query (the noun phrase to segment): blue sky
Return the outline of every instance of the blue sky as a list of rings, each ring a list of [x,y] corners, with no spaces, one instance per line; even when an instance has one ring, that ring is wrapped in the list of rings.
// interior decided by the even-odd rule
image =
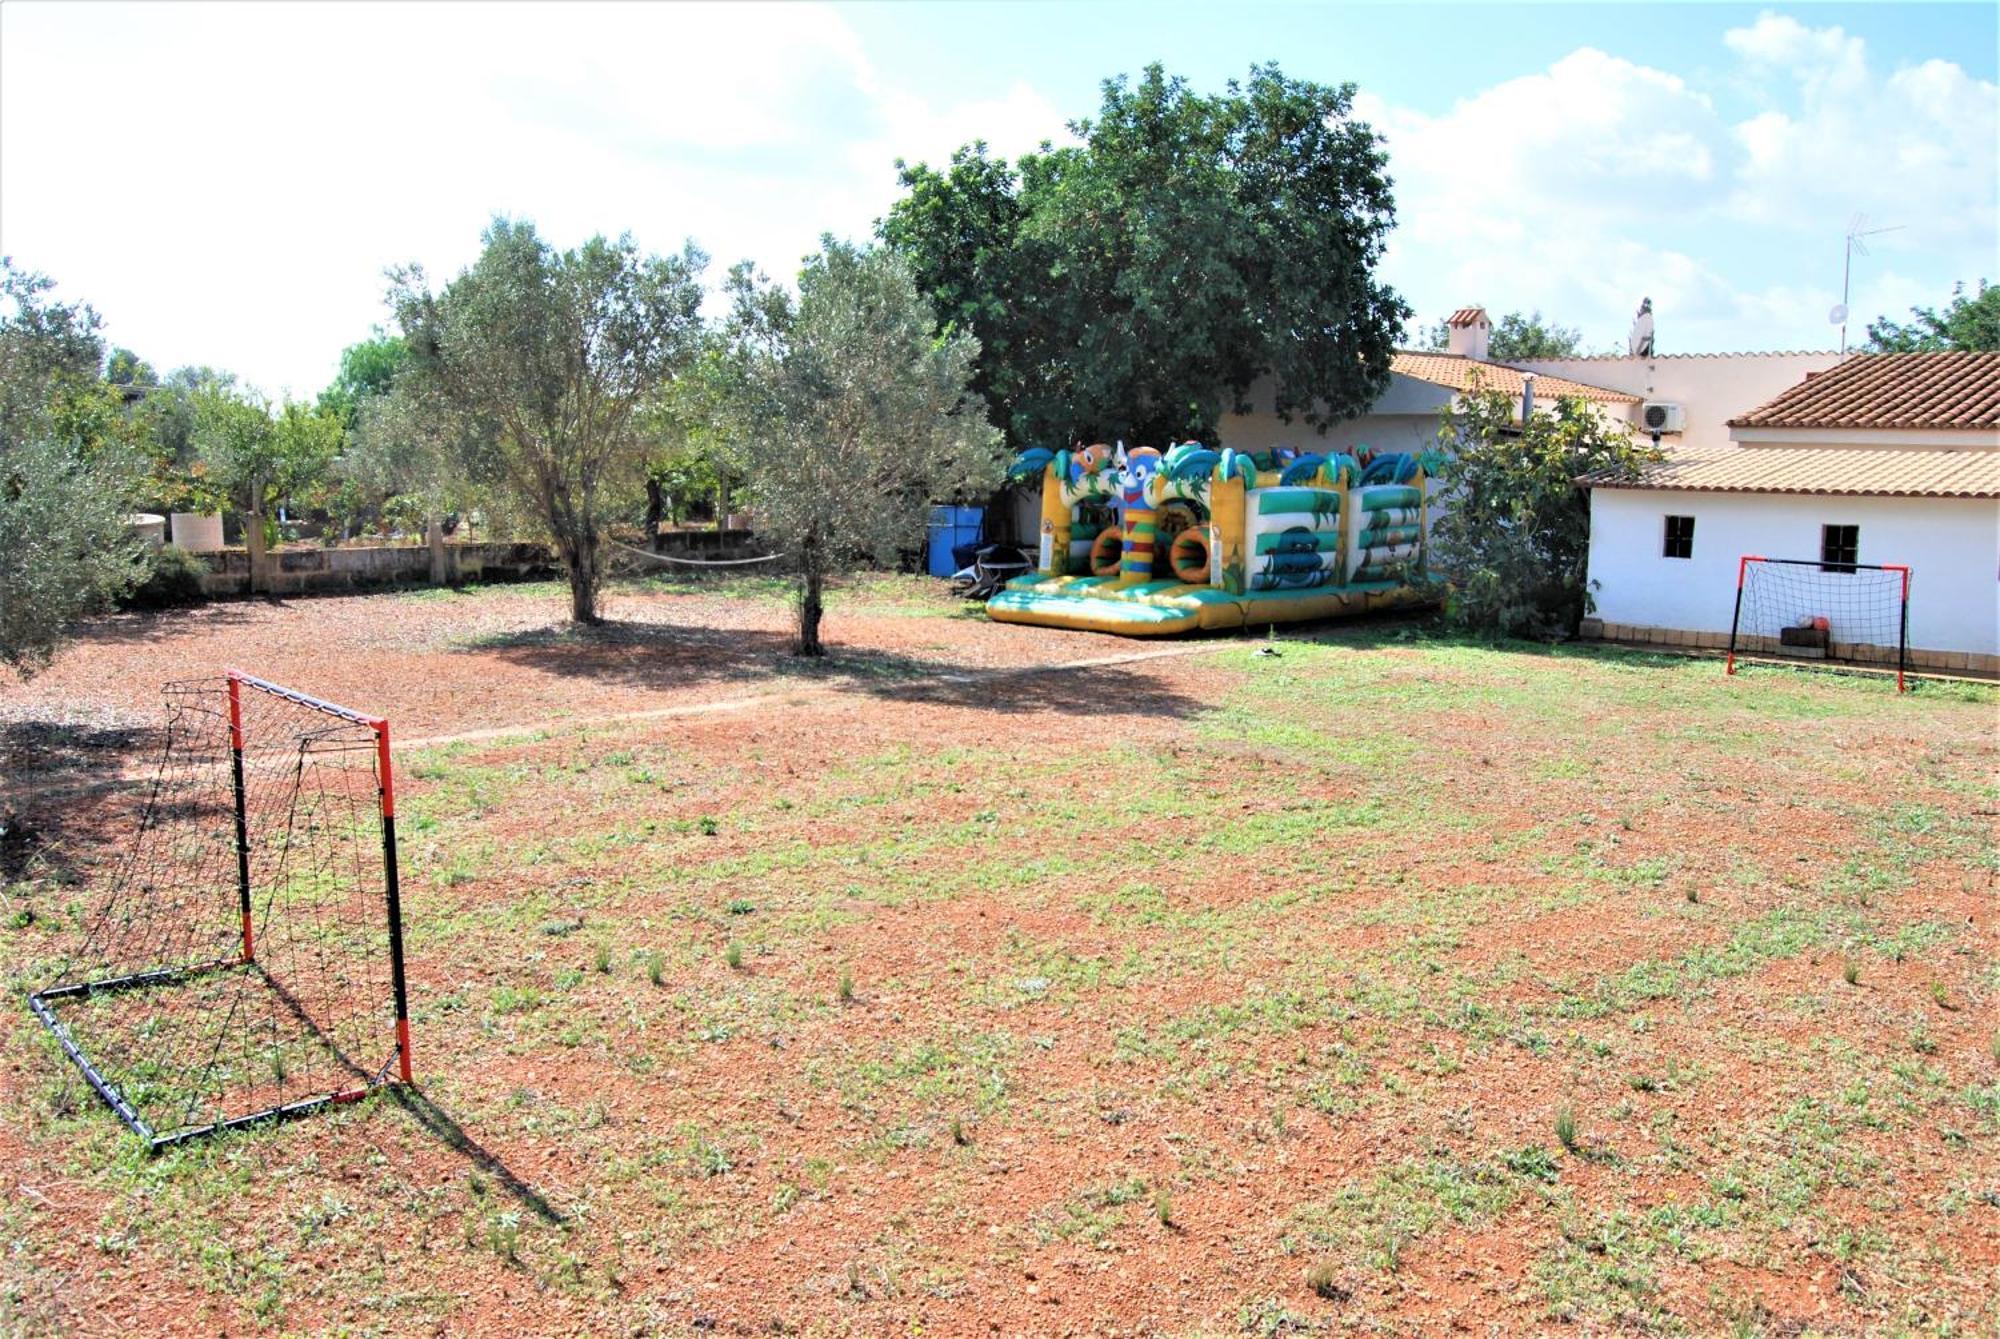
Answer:
[[[469,260],[493,211],[532,217],[559,243],[623,229],[662,251],[691,236],[715,257],[714,274],[745,255],[785,275],[822,230],[862,236],[895,196],[894,158],[938,160],[975,135],[1011,157],[1095,110],[1100,79],[1157,60],[1204,88],[1274,59],[1292,76],[1359,85],[1358,110],[1387,137],[1400,213],[1384,271],[1427,322],[1464,303],[1544,311],[1604,349],[1620,342],[1640,296],[1654,298],[1663,351],[1832,347],[1843,232],[1855,216],[1903,229],[1874,239],[1854,278],[1855,321],[1945,299],[1954,279],[2000,278],[1996,254],[1996,7],[1967,5],[1168,6],[1013,4],[430,6],[291,4],[78,6],[19,0],[0,6],[0,248],[102,310],[111,335],[164,367],[197,361],[233,368],[268,390],[312,394],[332,373],[339,349],[384,319],[382,269],[412,259],[445,276]]]

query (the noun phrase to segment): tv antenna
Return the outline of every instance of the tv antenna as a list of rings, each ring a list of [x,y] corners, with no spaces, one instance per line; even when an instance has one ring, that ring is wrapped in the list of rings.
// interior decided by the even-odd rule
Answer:
[[[1842,301],[1829,312],[1829,321],[1840,326],[1840,351],[1843,355],[1847,350],[1847,326],[1852,259],[1857,250],[1864,257],[1870,255],[1865,239],[1872,236],[1902,230],[1905,224],[1869,229],[1865,214],[1857,213],[1852,217],[1845,238]]]

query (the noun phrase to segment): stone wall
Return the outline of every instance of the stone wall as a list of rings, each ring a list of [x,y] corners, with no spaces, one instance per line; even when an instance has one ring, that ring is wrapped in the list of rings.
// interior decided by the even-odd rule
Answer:
[[[424,545],[283,548],[268,555],[268,580],[259,584],[259,593],[287,595],[431,584],[431,551]],[[445,544],[447,582],[524,580],[555,575],[558,569],[550,548],[542,544],[490,542]],[[251,594],[249,553],[240,546],[200,555],[211,568],[202,585],[210,595]]]
[[[1589,618],[1582,621],[1582,637],[1639,646],[1726,651],[1729,644],[1729,634],[1647,626]],[[1893,668],[1897,658],[1897,648],[1863,643],[1833,643],[1824,663],[1798,657],[1790,648],[1781,648],[1774,637],[1741,637],[1738,648],[1743,655],[1794,660],[1801,664],[1825,663]],[[1909,669],[1966,674],[2000,677],[2000,656],[1963,652],[1910,648],[1906,656]]]
[[[432,585],[430,551],[424,544],[281,548],[267,555],[267,579],[258,585],[257,593],[286,595]],[[538,543],[446,541],[446,584],[542,579],[560,575],[560,567],[550,546]],[[754,537],[747,529],[662,531],[657,547],[659,553],[707,560],[755,556]],[[210,566],[202,586],[209,595],[252,594],[249,553],[239,545],[197,555]]]

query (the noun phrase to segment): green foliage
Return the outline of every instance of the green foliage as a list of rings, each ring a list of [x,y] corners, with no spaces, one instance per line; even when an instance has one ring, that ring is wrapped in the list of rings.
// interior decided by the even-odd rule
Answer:
[[[344,435],[338,417],[290,400],[274,410],[260,395],[210,381],[192,392],[193,444],[201,470],[194,494],[206,493],[212,501],[270,517],[276,504],[296,497],[307,503],[327,482]]]
[[[678,518],[695,498],[714,498],[718,525],[726,508],[728,492],[741,482],[744,466],[741,452],[728,430],[728,416],[722,401],[729,385],[727,343],[718,333],[705,332],[688,373],[668,381],[638,414],[638,427],[648,444],[646,466],[650,502],[658,511],[648,517],[653,528],[669,517]]]
[[[1573,1154],[1577,1153],[1579,1148],[1579,1132],[1575,1115],[1570,1107],[1565,1106],[1558,1110],[1555,1120],[1555,1132],[1559,1143],[1567,1151]]]
[[[155,610],[201,603],[207,598],[201,581],[210,568],[201,557],[169,543],[152,554],[146,564],[144,577],[121,601],[126,608]]]
[[[484,506],[499,484],[488,453],[463,449],[453,435],[459,422],[431,380],[407,375],[396,380],[385,393],[365,396],[358,401],[341,460],[340,477],[363,500],[382,506],[383,513],[415,530],[431,519]]]
[[[352,430],[363,407],[369,401],[388,394],[398,374],[410,362],[408,347],[403,339],[376,329],[370,339],[349,346],[343,350],[336,379],[318,396],[317,408],[338,418],[344,428]]]
[[[118,386],[151,386],[157,383],[157,376],[153,368],[130,349],[119,347],[112,350],[107,360],[104,378],[107,383]]]
[[[1932,308],[1911,308],[1912,321],[1902,325],[1883,317],[1868,325],[1869,349],[1884,352],[2000,351],[2000,288],[1981,279],[1974,295],[1968,298],[1963,281],[1954,285],[1952,298],[1942,312]]]
[[[690,244],[678,257],[642,257],[628,235],[612,242],[598,235],[574,250],[559,252],[540,239],[531,224],[500,219],[488,226],[480,258],[440,291],[433,293],[420,266],[395,271],[390,296],[411,355],[408,375],[418,381],[416,408],[429,414],[430,431],[457,457],[467,477],[493,477],[550,537],[568,572],[574,620],[596,623],[605,527],[620,497],[637,491],[646,451],[634,414],[690,358],[699,329],[700,273],[706,258]]]
[[[918,532],[928,503],[956,492],[988,489],[999,482],[998,433],[986,421],[982,402],[968,387],[979,343],[965,332],[941,336],[904,260],[888,248],[863,248],[828,237],[800,274],[798,300],[739,267],[731,275],[733,355],[723,402],[746,453],[760,533],[797,556],[800,655],[823,655],[818,633],[825,577],[858,556],[884,561]]]
[[[0,258],[0,294],[9,308],[0,318],[0,662],[25,677],[47,664],[69,625],[84,614],[107,607],[140,576],[139,555],[125,521],[139,473],[121,397],[97,377],[103,352],[97,314],[86,305],[58,303],[47,296],[54,283]]]
[[[1489,339],[1488,357],[1497,361],[1516,361],[1578,357],[1583,354],[1580,330],[1546,321],[1541,312],[1537,309],[1527,314],[1512,312],[1501,317],[1494,327]],[[1423,327],[1414,347],[1428,351],[1443,351],[1449,346],[1449,327],[1443,319]]]
[[[1384,153],[1372,128],[1351,116],[1354,88],[1287,79],[1275,65],[1258,66],[1219,96],[1201,95],[1153,64],[1134,87],[1123,78],[1105,82],[1099,116],[1073,126],[1084,144],[1025,156],[1012,168],[977,142],[958,151],[943,172],[922,164],[900,168],[905,193],[880,224],[881,237],[904,254],[949,331],[970,331],[983,347],[974,383],[1015,447],[1118,438],[1159,443],[1207,437],[1260,376],[1272,379],[1276,412],[1319,428],[1364,411],[1388,380],[1388,362],[1408,309],[1395,292],[1372,277],[1394,215]]]
[[[1520,312],[1507,313],[1495,326],[1489,339],[1489,358],[1501,361],[1571,358],[1581,353],[1581,333],[1576,329],[1545,321],[1538,309],[1524,316]]]
[[[1623,425],[1603,418],[1589,402],[1567,397],[1518,425],[1512,397],[1486,390],[1464,396],[1456,411],[1445,412],[1438,436],[1447,453],[1440,480],[1453,501],[1434,530],[1433,567],[1448,579],[1447,614],[1463,626],[1489,634],[1548,638],[1573,634],[1591,605],[1585,577],[1589,535],[1589,493],[1576,480],[1590,473],[1629,475],[1658,454]]]

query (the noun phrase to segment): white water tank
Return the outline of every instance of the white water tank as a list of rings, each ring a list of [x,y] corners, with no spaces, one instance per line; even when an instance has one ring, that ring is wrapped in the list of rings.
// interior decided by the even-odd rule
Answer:
[[[216,552],[223,548],[223,522],[221,514],[171,513],[171,541],[184,551],[196,553]]]
[[[129,529],[146,549],[157,552],[165,544],[167,521],[163,515],[146,513],[128,514],[127,523]]]

